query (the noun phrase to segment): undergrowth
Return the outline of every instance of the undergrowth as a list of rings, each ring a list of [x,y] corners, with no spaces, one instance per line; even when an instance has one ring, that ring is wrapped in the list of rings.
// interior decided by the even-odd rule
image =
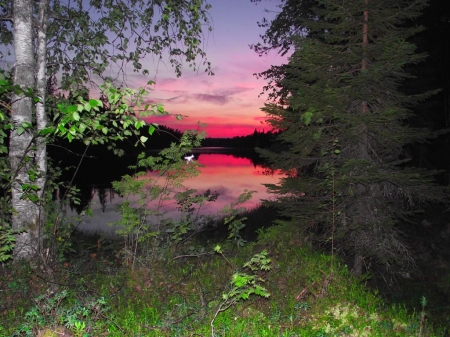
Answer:
[[[411,312],[401,305],[386,305],[377,293],[369,290],[351,276],[345,266],[334,261],[332,273],[330,256],[313,251],[295,230],[284,224],[259,231],[258,240],[241,246],[231,241],[219,242],[213,240],[191,243],[198,247],[204,246],[204,254],[179,254],[170,249],[150,260],[141,260],[132,268],[116,258],[109,248],[95,247],[95,253],[69,259],[53,271],[58,275],[50,284],[42,273],[25,265],[3,267],[0,282],[0,336],[287,336],[317,337],[334,336],[399,336],[444,337],[444,327],[434,326],[426,320],[426,299],[421,303],[422,311]]]

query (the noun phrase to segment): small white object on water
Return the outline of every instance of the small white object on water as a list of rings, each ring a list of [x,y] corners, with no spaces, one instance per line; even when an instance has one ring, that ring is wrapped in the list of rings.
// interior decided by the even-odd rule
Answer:
[[[187,161],[185,162],[188,163],[192,161],[193,161],[194,155],[189,155],[191,156],[186,156],[183,158]]]

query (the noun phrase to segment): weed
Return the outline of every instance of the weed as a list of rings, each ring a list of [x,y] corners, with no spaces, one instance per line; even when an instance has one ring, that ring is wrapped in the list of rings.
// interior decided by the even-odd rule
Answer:
[[[83,336],[88,336],[88,332],[92,330],[92,323],[101,318],[107,309],[105,298],[93,299],[89,299],[84,302],[78,300],[70,299],[68,290],[64,290],[55,294],[49,291],[44,294],[39,296],[34,300],[35,304],[24,316],[25,320],[14,333],[14,336],[35,336],[40,329],[57,325],[63,326],[74,333],[76,337]]]
[[[420,302],[421,306],[420,319],[420,325],[419,332],[418,336],[421,337],[423,336],[424,326],[425,328],[426,315],[425,308],[427,304],[427,300],[426,300],[425,296],[422,296]]]
[[[210,323],[212,336],[215,337],[214,328],[214,322],[218,314],[237,304],[240,300],[247,300],[251,294],[267,298],[271,295],[260,283],[264,283],[264,279],[256,275],[250,275],[242,272],[238,272],[233,274],[231,282],[230,290],[222,295],[222,301],[218,307]],[[249,269],[254,272],[263,271],[267,271],[271,269],[270,263],[271,261],[267,256],[267,250],[253,256],[250,261],[247,262],[242,266]],[[216,246],[215,251],[226,259],[229,264],[230,262],[225,256],[220,246]]]

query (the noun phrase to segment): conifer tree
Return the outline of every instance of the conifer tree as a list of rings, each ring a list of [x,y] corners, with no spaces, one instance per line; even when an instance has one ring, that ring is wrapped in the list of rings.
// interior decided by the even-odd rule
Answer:
[[[415,264],[412,250],[398,223],[406,219],[426,203],[439,200],[443,195],[432,181],[432,172],[427,172],[411,167],[405,145],[426,140],[430,131],[408,127],[409,108],[431,93],[412,96],[405,95],[399,88],[408,75],[404,70],[405,65],[414,64],[424,59],[424,54],[415,54],[415,47],[407,39],[421,30],[414,22],[426,4],[426,0],[317,0],[313,15],[300,21],[306,34],[293,37],[295,50],[281,73],[267,73],[276,100],[262,108],[268,116],[268,122],[274,129],[283,131],[277,139],[283,143],[283,151],[261,151],[274,167],[283,170],[288,176],[278,185],[270,185],[269,189],[276,194],[283,215],[291,217],[293,221],[320,241],[330,243],[333,249],[353,258],[353,273],[358,276],[371,262],[384,267],[393,272],[394,267],[409,268]]]

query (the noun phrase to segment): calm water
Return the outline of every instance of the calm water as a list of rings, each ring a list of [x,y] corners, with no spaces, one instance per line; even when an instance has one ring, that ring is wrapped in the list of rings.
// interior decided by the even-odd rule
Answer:
[[[279,182],[280,174],[268,174],[265,168],[256,164],[250,158],[239,157],[224,153],[195,153],[195,160],[204,165],[199,176],[186,180],[184,184],[186,188],[196,189],[198,193],[203,193],[208,189],[219,194],[217,201],[202,207],[201,214],[215,214],[226,205],[236,201],[241,193],[245,190],[252,190],[256,191],[251,200],[244,205],[248,209],[258,206],[262,199],[269,199],[273,196],[268,194],[263,184],[271,184]],[[90,204],[93,213],[93,217],[84,217],[81,222],[76,222],[79,228],[86,231],[105,231],[109,232],[115,229],[107,224],[118,221],[119,215],[116,209],[118,204],[123,200],[110,189],[101,189],[92,187],[90,192],[92,197]],[[168,216],[175,219],[180,216],[173,201],[167,201],[163,206],[164,210],[168,212]],[[69,211],[71,216],[76,216],[76,211]]]

